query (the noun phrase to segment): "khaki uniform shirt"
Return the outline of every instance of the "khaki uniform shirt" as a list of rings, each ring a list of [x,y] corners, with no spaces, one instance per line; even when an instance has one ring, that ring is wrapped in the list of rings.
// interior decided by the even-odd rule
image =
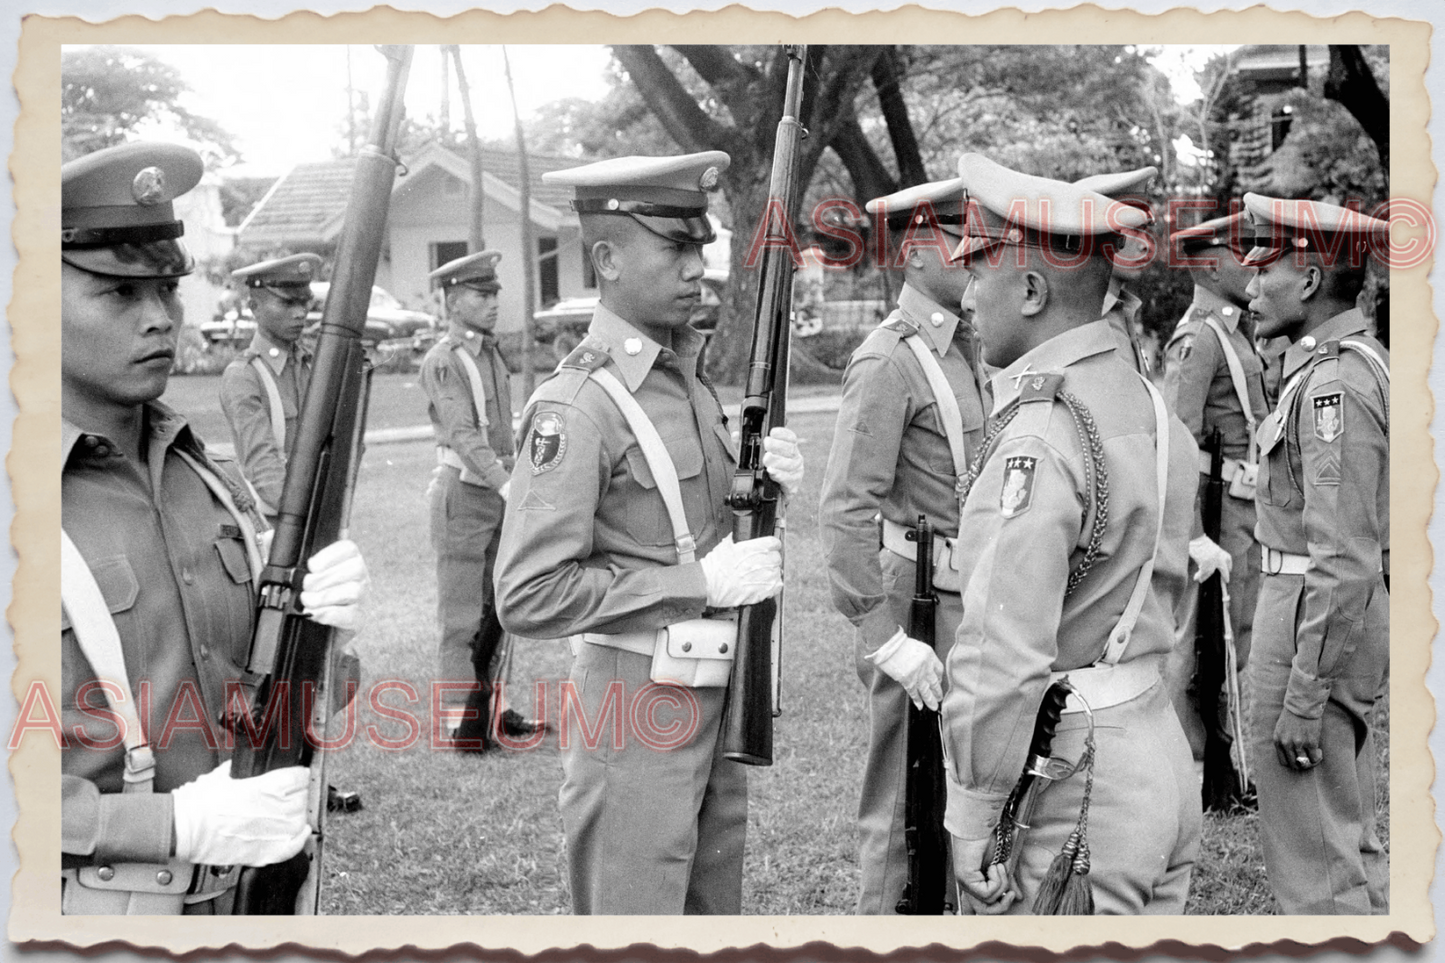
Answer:
[[[1204,287],[1195,286],[1193,304],[1174,330],[1166,349],[1165,397],[1201,447],[1214,427],[1220,430],[1224,458],[1246,460],[1251,442],[1248,426],[1218,335],[1204,320],[1212,316],[1224,329],[1239,359],[1246,383],[1246,392],[1257,425],[1268,412],[1265,393],[1264,366],[1253,343],[1251,326],[1243,324],[1244,310]]]
[[[617,405],[587,374],[600,365],[612,372],[633,395],[660,434],[678,473],[685,512],[699,560],[731,530],[731,510],[725,505],[736,458],[720,405],[696,374],[703,337],[687,326],[674,330],[674,348],[664,348],[605,307],[599,305],[585,339],[534,394],[522,419],[523,443],[513,475],[496,568],[498,612],[507,630],[533,638],[560,638],[583,632],[616,633],[654,629],[701,616],[706,604],[706,583],[700,563],[679,564],[672,526],[648,464]]]
[[[1137,331],[1135,327],[1142,304],[1141,299],[1123,286],[1122,281],[1116,277],[1111,280],[1101,316],[1110,326],[1119,358],[1140,373],[1148,371],[1148,362],[1141,354],[1141,349],[1137,341]]]
[[[227,366],[222,376],[220,392],[221,406],[230,427],[237,461],[262,500],[273,510],[279,508],[284,482],[287,457],[294,442],[297,420],[309,383],[311,372],[310,355],[297,345],[290,349],[273,343],[258,329],[249,348]],[[251,361],[259,356],[274,374],[284,413],[286,451],[278,450],[272,425],[270,397]]]
[[[429,401],[428,411],[438,446],[448,447],[457,454],[469,470],[493,489],[499,489],[507,482],[513,463],[514,444],[509,371],[496,346],[496,337],[453,324],[450,331],[429,350],[421,365],[421,383]],[[489,423],[484,431],[480,426],[469,374],[456,350],[466,351],[475,359],[486,395],[483,402]]]
[[[1257,430],[1262,462],[1256,496],[1258,519],[1256,534],[1261,544],[1280,551],[1308,556],[1294,660],[1285,700],[1286,709],[1304,718],[1320,717],[1334,677],[1342,672],[1356,646],[1387,641],[1361,639],[1365,609],[1381,572],[1389,572],[1389,484],[1388,387],[1377,380],[1372,364],[1358,352],[1338,345],[1342,337],[1366,345],[1388,363],[1388,353],[1367,331],[1367,321],[1357,308],[1339,314],[1311,333],[1316,342],[1312,349],[1296,341],[1283,357],[1281,405]]]
[[[820,517],[833,603],[863,634],[866,651],[875,651],[900,628],[888,609],[880,562],[878,516],[910,528],[925,514],[939,537],[955,535],[959,518],[955,468],[939,407],[920,362],[902,338],[916,331],[936,357],[959,405],[969,461],[985,424],[980,385],[975,375],[976,351],[972,328],[953,313],[905,283],[894,312],[855,350],[845,373],[837,426],[822,486]]]
[[[91,569],[114,619],[141,720],[156,757],[154,793],[122,793],[125,751],[92,670],[62,615],[60,705],[63,727],[61,835],[65,866],[117,860],[164,861],[169,857],[172,831],[171,803],[166,793],[212,769],[229,754],[220,720],[227,683],[239,679],[250,645],[254,596],[244,537],[229,512],[217,501],[200,477],[175,452],[180,449],[205,462],[203,447],[182,418],[158,403],[146,406],[145,464],[132,463],[109,440],[62,421],[62,524]]]
[[[972,547],[961,564],[964,614],[950,658],[942,721],[949,785],[947,824],[952,834],[973,840],[987,836],[1023,767],[1037,712],[1052,672],[1087,667],[1102,658],[1107,638],[1124,611],[1145,561],[1154,553],[1158,512],[1154,408],[1141,378],[1118,359],[1109,326],[1103,319],[1057,336],[1016,361],[993,379],[995,417],[1031,385],[1033,374],[1062,373],[1061,391],[1076,396],[1096,419],[1108,473],[1108,518],[1097,560],[1073,592],[1065,596],[1066,582],[1089,542],[1095,511],[1085,480],[1085,455],[1073,417],[1061,401],[1027,402],[997,440],[967,498],[960,521],[960,539]],[[1174,608],[1186,586],[1187,546],[1197,484],[1197,446],[1171,414],[1167,500],[1151,587],[1120,663],[1149,658],[1162,664],[1174,641]]]

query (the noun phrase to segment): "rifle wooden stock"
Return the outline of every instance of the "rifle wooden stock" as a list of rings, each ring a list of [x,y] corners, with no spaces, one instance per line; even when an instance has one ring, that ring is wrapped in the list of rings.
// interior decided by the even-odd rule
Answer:
[[[271,550],[260,580],[258,605],[249,660],[243,683],[248,699],[244,717],[231,720],[236,737],[231,776],[244,779],[290,765],[311,765],[314,753],[308,726],[326,676],[334,631],[303,616],[298,599],[308,557],[344,535],[364,427],[366,372],[361,340],[382,243],[397,160],[393,155],[412,50],[407,45],[381,48],[389,60],[387,85],[367,143],[358,160],[314,358],[312,374],[290,456]],[[234,911],[238,915],[314,913],[314,886],[298,901],[308,877],[320,871],[320,822],[313,826],[312,846],[284,864],[242,870]]]
[[[733,538],[737,541],[773,535],[780,526],[778,485],[764,471],[762,442],[773,427],[784,426],[794,264],[788,237],[802,191],[798,179],[799,145],[805,133],[799,121],[806,45],[786,46],[789,63],[783,113],[777,129],[766,217],[768,235],[781,241],[767,246],[762,258],[744,400],[742,404],[738,464],[728,498],[734,515]],[[774,702],[772,653],[775,624],[781,613],[782,594],[739,610],[735,665],[729,683],[723,720],[725,757],[754,766],[772,764]]]
[[[1197,705],[1205,736],[1202,788],[1202,804],[1209,810],[1227,809],[1235,793],[1235,776],[1221,707],[1224,697],[1226,663],[1223,586],[1220,573],[1215,573],[1198,587],[1195,632],[1196,671],[1195,676]],[[1203,450],[1210,455],[1210,472],[1201,491],[1202,532],[1217,544],[1220,540],[1224,491],[1222,441],[1217,427],[1206,438]]]
[[[905,806],[904,832],[908,863],[907,882],[895,912],[904,915],[936,915],[950,912],[954,906],[948,898],[952,873],[949,835],[942,824],[947,798],[938,711],[926,708],[920,709],[910,703],[907,711]],[[934,574],[933,559],[934,532],[926,517],[920,514],[916,528],[908,537],[916,543],[915,592],[911,601],[909,636],[936,649],[936,620],[939,600],[933,585]]]

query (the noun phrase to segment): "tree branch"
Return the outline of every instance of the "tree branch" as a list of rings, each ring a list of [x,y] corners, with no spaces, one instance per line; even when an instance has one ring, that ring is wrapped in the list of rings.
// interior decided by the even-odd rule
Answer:
[[[612,45],[611,50],[628,74],[637,90],[670,135],[685,151],[692,152],[714,149],[735,153],[736,134],[706,114],[668,68],[651,45]]]
[[[716,45],[672,45],[672,49],[685,58],[702,79],[716,90],[729,107],[733,107],[733,92],[742,92],[762,79],[760,73],[745,66],[730,54],[726,48]]]

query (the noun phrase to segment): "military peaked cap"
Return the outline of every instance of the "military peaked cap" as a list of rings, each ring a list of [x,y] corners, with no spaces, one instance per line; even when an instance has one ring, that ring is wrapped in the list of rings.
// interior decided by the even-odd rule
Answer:
[[[195,263],[179,240],[185,228],[174,212],[172,201],[192,189],[200,181],[204,167],[199,153],[182,145],[153,142],[133,142],[98,151],[62,165],[62,260],[81,270],[109,276],[161,278],[184,276],[192,271]]]
[[[309,292],[309,285],[314,280],[318,280],[323,259],[314,253],[303,253],[261,262],[233,271],[230,277],[243,283],[250,288],[278,288],[288,292],[304,289]]]
[[[931,212],[933,222],[945,228],[952,227],[957,234],[966,219],[966,209],[968,194],[961,179],[956,177],[951,179],[931,182],[904,189],[888,195],[870,200],[865,207],[867,211],[874,214],[885,212],[890,230],[904,230],[912,226],[926,223]]]
[[[628,215],[653,233],[678,242],[709,243],[717,236],[707,216],[709,193],[717,187],[719,176],[731,164],[729,155],[721,151],[706,151],[686,155],[666,157],[635,156],[614,158],[571,169],[543,173],[544,182],[575,188],[575,197],[570,206],[581,215]]]
[[[1317,201],[1280,199],[1248,192],[1244,196],[1245,208],[1255,227],[1254,247],[1243,262],[1248,266],[1262,266],[1277,260],[1289,251],[1311,251],[1324,254],[1331,259],[1340,257],[1353,266],[1361,265],[1372,240],[1378,243],[1388,236],[1389,225],[1387,221],[1371,217],[1353,209]]]
[[[962,155],[957,168],[969,197],[970,217],[966,226],[966,238],[953,255],[956,259],[1003,245],[1027,246],[1075,254],[1087,250],[1103,256],[1103,248],[1094,244],[1095,239],[1115,237],[1123,228],[1141,228],[1149,222],[1151,215],[1137,207],[1115,201],[1105,195],[1077,185],[1013,171],[979,154],[970,153]]]
[[[434,283],[445,289],[460,285],[485,293],[495,294],[502,289],[497,276],[496,266],[503,256],[499,251],[487,250],[458,258],[448,262],[430,273],[428,277]]]

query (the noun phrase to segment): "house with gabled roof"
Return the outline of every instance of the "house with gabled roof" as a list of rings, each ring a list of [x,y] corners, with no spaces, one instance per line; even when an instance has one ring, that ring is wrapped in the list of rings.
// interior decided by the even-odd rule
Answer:
[[[375,282],[409,306],[440,314],[439,301],[428,285],[427,273],[468,251],[470,164],[466,157],[434,142],[404,160],[406,172],[394,182],[387,231]],[[341,230],[356,162],[353,158],[299,164],[275,183],[237,229],[238,245],[258,256],[305,251],[333,256]],[[579,164],[575,158],[529,156],[530,203],[528,212],[535,246],[537,310],[563,298],[596,293],[595,275],[583,254],[578,216],[569,207],[570,189],[543,183],[541,174]],[[524,304],[524,260],[521,256],[521,197],[518,159],[513,151],[482,151],[485,246],[504,253],[498,267],[501,283],[499,332],[521,331],[523,319],[531,314]]]

